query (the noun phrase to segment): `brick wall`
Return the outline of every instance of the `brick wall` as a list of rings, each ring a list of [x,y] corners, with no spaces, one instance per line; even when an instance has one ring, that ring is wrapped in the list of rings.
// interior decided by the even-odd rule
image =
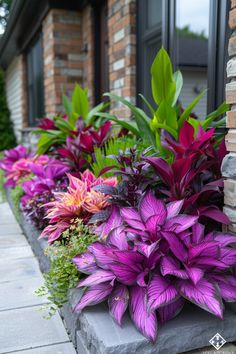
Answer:
[[[225,205],[224,210],[230,219],[232,223],[229,227],[229,231],[236,232],[236,0],[231,0],[231,9],[229,15],[229,26],[232,31],[231,39],[230,37],[229,41],[228,50],[230,58],[227,64],[227,76],[230,82],[226,84],[226,102],[231,105],[230,111],[227,112],[227,128],[229,128],[228,132],[226,136],[226,145],[228,153],[224,159],[222,165],[222,175],[227,178],[224,183],[224,199]]]
[[[136,5],[136,0],[108,0],[108,6],[109,50],[109,73],[110,91],[129,100],[134,103],[136,98]],[[122,118],[126,118],[130,116],[130,111],[126,108],[117,103],[112,103],[111,108],[112,112]]]
[[[61,97],[63,93],[68,94],[72,92],[75,82],[82,84],[83,78],[83,48],[81,18],[81,12],[53,9],[47,15],[43,23],[43,40],[44,62],[44,77],[45,99],[45,110],[46,114],[59,112],[63,110]]]

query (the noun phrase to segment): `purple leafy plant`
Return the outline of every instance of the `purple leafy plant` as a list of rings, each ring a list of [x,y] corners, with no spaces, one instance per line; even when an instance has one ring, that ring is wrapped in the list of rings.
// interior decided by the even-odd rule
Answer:
[[[68,166],[58,160],[50,159],[47,165],[40,165],[33,163],[30,164],[30,169],[33,176],[31,180],[22,183],[22,187],[24,191],[24,195],[21,199],[21,203],[22,209],[26,217],[40,230],[44,228],[48,225],[48,221],[45,219],[46,213],[48,209],[46,204],[54,200],[54,192],[60,192],[65,191],[68,184],[68,180],[66,174],[69,170]]]
[[[233,276],[230,269],[236,262],[236,250],[228,246],[235,241],[235,236],[228,234],[213,232],[205,234],[204,226],[198,222],[198,217],[182,214],[183,204],[182,200],[172,202],[165,205],[162,200],[156,199],[151,192],[147,192],[140,201],[138,208],[128,207],[120,208],[116,207],[108,221],[111,230],[106,229],[105,234],[107,234],[105,241],[97,241],[88,247],[88,251],[75,257],[73,261],[79,271],[88,275],[78,286],[86,288],[79,302],[75,308],[76,313],[82,310],[87,306],[95,305],[107,299],[111,315],[120,325],[124,314],[128,308],[132,320],[139,331],[153,342],[157,339],[158,323],[163,324],[178,314],[182,309],[186,300],[223,319],[223,301],[236,301],[236,280]]]

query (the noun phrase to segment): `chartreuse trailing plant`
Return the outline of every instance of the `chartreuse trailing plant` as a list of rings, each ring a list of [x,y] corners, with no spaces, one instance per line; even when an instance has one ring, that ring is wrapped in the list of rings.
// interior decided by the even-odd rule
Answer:
[[[168,160],[172,158],[172,153],[164,148],[161,141],[161,133],[163,130],[167,132],[176,140],[178,141],[180,129],[186,120],[195,128],[195,135],[200,125],[206,131],[211,124],[217,126],[224,123],[224,119],[214,123],[215,119],[225,113],[228,109],[228,105],[224,103],[219,106],[216,110],[205,117],[200,117],[199,121],[192,117],[192,112],[194,108],[206,92],[205,91],[198,95],[183,111],[178,103],[178,99],[183,85],[183,79],[180,71],[173,72],[171,61],[166,51],[163,47],[158,53],[152,65],[151,69],[152,83],[151,81],[153,99],[157,106],[153,108],[144,96],[140,95],[150,111],[150,115],[147,115],[144,111],[127,100],[112,93],[106,93],[105,95],[126,105],[131,111],[135,120],[127,122],[107,113],[99,113],[97,114],[113,121],[129,131],[148,145],[153,145],[162,156]]]
[[[69,289],[76,287],[77,284],[80,278],[80,274],[71,259],[78,254],[86,251],[87,247],[98,238],[94,235],[93,235],[87,226],[83,224],[81,219],[76,218],[71,226],[65,231],[63,233],[60,241],[56,241],[53,246],[48,246],[44,253],[50,258],[50,270],[44,274],[44,285],[35,292],[39,296],[46,296],[49,302],[46,306],[48,313],[48,318],[55,314],[56,310],[62,307],[68,300],[68,293]]]
[[[74,311],[79,312],[87,306],[95,305],[104,301],[108,301],[109,310],[115,321],[121,325],[124,313],[128,310],[132,320],[139,331],[154,343],[157,337],[159,324],[163,324],[177,315],[182,309],[186,302],[190,302],[222,319],[223,315],[224,301],[236,301],[236,279],[230,269],[236,263],[236,250],[228,246],[235,241],[235,236],[224,233],[211,232],[206,234],[203,225],[198,222],[198,217],[182,214],[184,200],[180,200],[166,204],[161,200],[156,198],[152,192],[148,192],[141,198],[138,207],[130,207],[116,208],[106,225],[107,237],[92,244],[85,253],[77,255],[73,260],[79,271],[88,275],[85,279],[81,280],[78,286],[86,289]]]
[[[91,140],[91,135],[95,138],[96,130],[100,129],[102,123],[101,119],[98,120],[96,116],[97,113],[104,110],[109,105],[106,103],[101,103],[90,110],[89,107],[88,89],[83,89],[76,83],[71,99],[64,95],[63,98],[63,103],[66,115],[57,115],[51,118],[46,118],[41,121],[38,127],[34,132],[40,135],[38,143],[38,154],[42,154],[53,148],[66,144],[68,138],[75,138],[80,136],[81,130],[85,133],[83,135],[84,141],[88,134],[88,130],[92,130],[92,134],[89,135],[88,139]]]

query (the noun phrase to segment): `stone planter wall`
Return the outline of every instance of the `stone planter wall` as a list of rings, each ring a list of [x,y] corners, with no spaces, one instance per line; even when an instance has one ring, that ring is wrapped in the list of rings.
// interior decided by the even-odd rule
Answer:
[[[226,102],[231,105],[231,110],[227,112],[227,121],[226,125],[229,130],[226,136],[226,145],[228,153],[224,159],[222,165],[222,174],[226,179],[224,183],[224,200],[225,204],[224,211],[228,216],[232,223],[229,227],[229,231],[236,233],[236,0],[231,0],[231,9],[229,15],[229,26],[232,32],[231,38],[229,40],[228,51],[230,58],[227,64],[227,75],[229,82],[226,86]]]
[[[236,341],[236,315],[228,308],[226,308],[224,322],[218,319],[212,315],[192,305],[186,305],[184,311],[174,319],[168,322],[164,327],[160,328],[157,342],[153,345],[136,330],[128,315],[125,316],[122,328],[113,321],[105,304],[98,305],[84,310],[80,315],[73,313],[73,308],[78,301],[81,295],[81,291],[77,289],[72,289],[69,293],[69,301],[60,311],[66,327],[79,354],[144,354],[175,354],[209,346],[209,341],[216,333],[220,333],[228,343]],[[49,261],[44,254],[44,250],[47,244],[46,240],[38,240],[39,231],[24,219],[22,213],[18,219],[21,227],[31,246],[33,251],[38,259],[42,271],[49,270]],[[13,204],[10,197],[10,192],[7,196],[10,205],[14,212]]]

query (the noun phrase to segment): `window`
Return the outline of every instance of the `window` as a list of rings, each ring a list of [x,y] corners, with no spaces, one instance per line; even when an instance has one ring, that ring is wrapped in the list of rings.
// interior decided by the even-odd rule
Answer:
[[[185,108],[203,89],[208,88],[206,96],[196,108],[196,114],[202,119],[207,112],[213,111],[224,99],[224,93],[226,77],[225,68],[227,57],[226,40],[229,33],[227,22],[227,18],[229,2],[226,0],[200,0],[196,1],[182,0],[137,0],[137,33],[138,43],[137,78],[138,80],[137,91],[143,93],[151,103],[152,99],[150,80],[150,66],[158,50],[159,50],[162,44],[168,51],[175,69],[180,69],[184,78],[184,85],[180,98],[180,102]],[[138,104],[145,109],[144,105],[138,97]]]
[[[42,118],[44,114],[44,91],[43,68],[43,61],[42,38],[41,34],[34,42],[30,47],[26,54],[27,64],[27,83],[28,105],[28,120],[29,126],[35,126],[37,122],[37,119]]]
[[[109,73],[108,50],[108,12],[107,1],[101,1],[96,3],[94,7],[94,16],[95,38],[95,96],[95,100],[97,104],[102,100],[104,101],[103,93],[108,92],[109,90]]]
[[[151,81],[150,68],[153,61],[158,50],[161,48],[162,44],[162,0],[138,0],[137,19],[138,39],[137,74],[137,83],[138,93],[143,93],[150,103],[154,104],[151,91]],[[143,102],[138,95],[138,104],[143,107]]]

